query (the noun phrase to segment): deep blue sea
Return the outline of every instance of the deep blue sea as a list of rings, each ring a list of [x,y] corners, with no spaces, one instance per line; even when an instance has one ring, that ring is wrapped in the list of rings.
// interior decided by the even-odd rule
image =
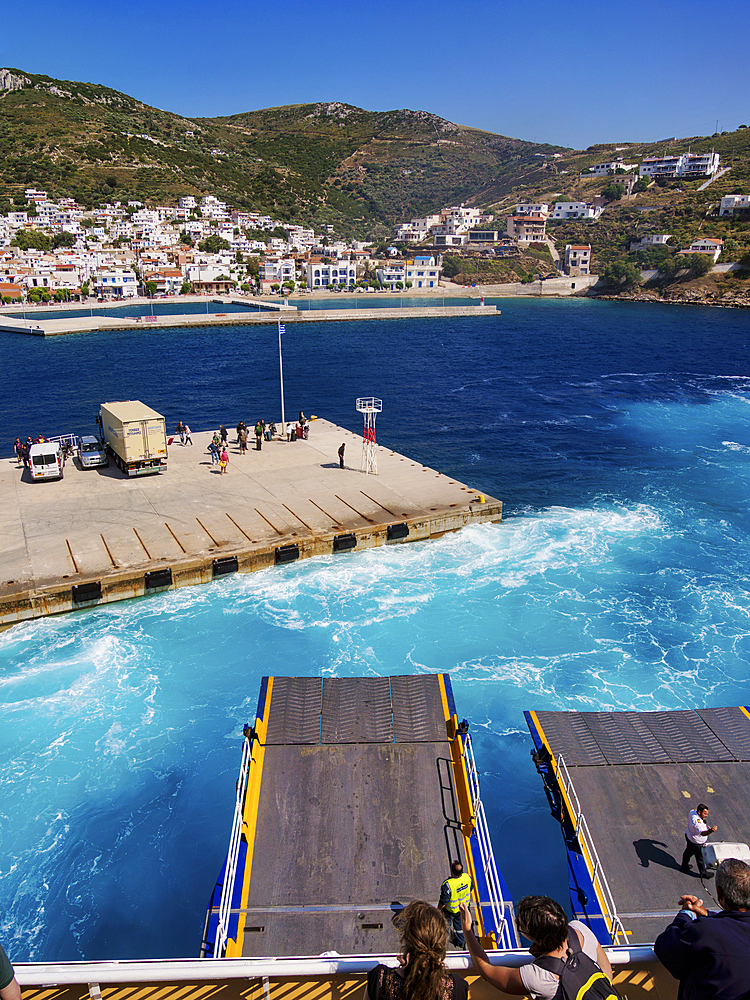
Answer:
[[[568,905],[564,850],[532,763],[523,709],[655,709],[747,703],[750,668],[750,312],[586,301],[506,300],[499,318],[287,325],[283,351],[287,415],[302,409],[359,430],[356,396],[380,396],[379,441],[505,501],[505,520],[438,540],[315,560],[141,600],[21,625],[0,634],[0,937],[15,960],[193,956],[198,952],[206,905],[227,847],[243,722],[252,720],[263,674],[381,675],[425,671],[450,672],[459,713],[470,719],[498,860],[513,893],[546,892]],[[6,456],[16,434],[92,431],[99,402],[136,397],[196,430],[279,414],[276,328],[232,328],[94,333],[45,340],[0,334],[4,375],[0,414]]]

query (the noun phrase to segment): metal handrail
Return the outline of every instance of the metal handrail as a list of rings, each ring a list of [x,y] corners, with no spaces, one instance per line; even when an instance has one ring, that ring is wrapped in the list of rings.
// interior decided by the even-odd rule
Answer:
[[[69,444],[74,447],[77,445],[78,435],[71,433],[48,437],[47,440],[51,442],[56,442],[61,445],[65,444]]]
[[[513,941],[510,931],[512,924],[506,917],[506,911],[512,904],[506,902],[503,897],[500,878],[495,859],[484,808],[480,795],[479,782],[479,775],[474,756],[471,738],[468,733],[462,736],[464,761],[468,780],[472,807],[474,814],[474,827],[489,898],[488,903],[492,913],[499,938],[498,945],[504,944],[508,948],[513,948],[517,943]]]
[[[237,783],[235,808],[221,896],[218,909],[218,920],[214,954],[215,958],[224,957],[228,933],[241,839],[245,794],[248,781],[251,752],[250,740],[246,737],[244,741],[241,764]]]
[[[600,901],[605,908],[604,918],[612,923],[608,928],[615,945],[628,943],[626,932],[617,912],[613,896],[608,883],[576,791],[561,753],[556,762],[557,780],[570,805],[575,833],[581,846],[585,848],[589,858],[589,864],[594,867],[590,872],[595,892],[599,883]]]

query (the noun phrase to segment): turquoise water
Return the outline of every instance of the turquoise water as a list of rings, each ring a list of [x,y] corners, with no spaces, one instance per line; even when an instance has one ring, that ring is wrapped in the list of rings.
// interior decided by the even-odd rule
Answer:
[[[444,670],[450,672],[459,712],[471,720],[485,801],[501,866],[515,898],[532,891],[568,899],[563,847],[531,760],[523,709],[658,709],[747,703],[750,650],[750,350],[750,314],[728,311],[577,302],[504,304],[501,319],[287,326],[285,361],[288,412],[303,407],[356,429],[355,396],[374,393],[384,398],[379,440],[507,501],[503,524],[473,527],[437,541],[324,558],[137,601],[18,626],[0,636],[0,936],[16,960],[196,955],[207,901],[226,851],[243,722],[253,719],[260,677],[266,674],[360,675]],[[152,391],[171,420],[184,412],[193,427],[235,422],[240,406],[274,411],[274,337],[231,328],[169,337],[150,330],[155,370],[169,358]],[[41,398],[0,401],[0,417],[12,435],[43,410],[50,425],[64,426],[93,410],[107,371],[84,363],[114,343],[127,364],[110,379],[135,383],[141,342],[134,334],[96,335],[47,342],[2,340],[10,372],[22,385],[28,368],[53,363],[66,374],[66,393],[51,385]],[[252,336],[252,364],[236,363]]]

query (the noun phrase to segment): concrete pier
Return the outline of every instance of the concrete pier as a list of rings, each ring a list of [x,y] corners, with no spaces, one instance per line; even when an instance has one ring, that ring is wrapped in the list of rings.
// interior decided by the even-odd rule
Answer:
[[[26,318],[0,316],[0,331],[46,337],[95,331],[225,326],[306,322],[358,321],[477,316],[498,316],[500,312],[495,305],[423,306],[393,307],[359,307],[348,309],[322,309],[308,310],[282,306],[270,311],[266,308],[260,311],[233,311],[201,314],[203,313],[113,317],[93,314],[87,317]]]
[[[379,445],[377,477],[361,473],[362,437],[320,418],[311,422],[309,440],[263,442],[263,450],[240,455],[236,444],[230,444],[229,472],[222,476],[206,451],[212,432],[194,434],[194,446],[171,445],[166,473],[128,479],[111,463],[108,468],[84,470],[68,459],[63,480],[35,481],[11,459],[0,461],[0,627],[50,614],[139,596],[159,590],[205,583],[226,572],[248,572],[300,558],[337,552],[337,558],[364,548],[437,537],[471,523],[501,520],[502,502]],[[345,470],[339,469],[337,449],[346,443]]]

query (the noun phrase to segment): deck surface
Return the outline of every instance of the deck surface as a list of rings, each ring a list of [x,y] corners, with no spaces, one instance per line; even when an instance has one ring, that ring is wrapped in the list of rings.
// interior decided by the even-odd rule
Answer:
[[[451,859],[464,856],[445,720],[437,675],[404,677],[342,679],[274,678],[252,856],[243,956],[313,955],[332,950],[345,954],[397,951],[400,937],[392,924],[393,906],[421,897],[436,902]]]
[[[673,918],[680,895],[691,892],[705,899],[706,905],[715,909],[713,882],[702,883],[692,862],[692,874],[680,873],[688,811],[702,801],[709,806],[711,822],[719,827],[711,841],[750,842],[750,718],[738,707],[677,712],[617,713],[537,712],[537,716],[554,756],[563,755],[630,943],[651,943]]]

